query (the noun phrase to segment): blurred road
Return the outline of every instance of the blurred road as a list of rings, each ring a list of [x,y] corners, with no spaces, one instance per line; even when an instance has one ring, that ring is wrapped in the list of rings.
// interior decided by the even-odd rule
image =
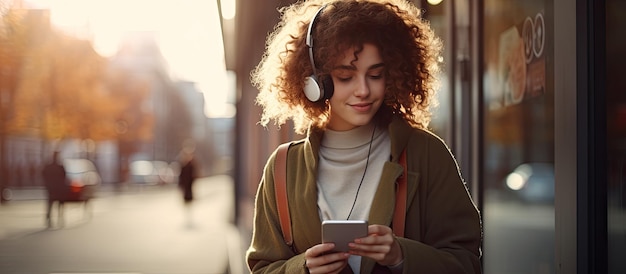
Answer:
[[[101,190],[86,209],[80,204],[70,203],[65,206],[64,222],[60,222],[53,213],[53,226],[47,229],[44,221],[45,211],[45,202],[42,190],[28,190],[14,191],[12,201],[0,207],[0,274],[94,273],[181,274],[244,273],[242,240],[238,228],[233,225],[234,207],[234,188],[232,179],[227,176],[216,176],[197,180],[194,186],[195,199],[189,207],[184,206],[181,194],[174,185],[137,187],[129,188],[119,192]]]

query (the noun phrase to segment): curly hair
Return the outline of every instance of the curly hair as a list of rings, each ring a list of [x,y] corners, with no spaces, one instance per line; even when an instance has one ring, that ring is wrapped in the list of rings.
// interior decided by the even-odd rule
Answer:
[[[435,35],[428,22],[421,18],[420,10],[412,4],[404,0],[312,0],[298,2],[280,9],[281,20],[267,38],[266,50],[260,63],[252,72],[251,77],[252,84],[260,90],[255,102],[263,108],[260,124],[266,126],[273,120],[278,127],[291,119],[294,123],[294,130],[298,133],[304,133],[310,127],[326,128],[331,110],[327,101],[315,102],[309,101],[304,94],[304,79],[314,73],[305,40],[309,23],[320,8],[324,6],[323,11],[315,19],[315,25],[311,34],[314,41],[313,49],[318,77],[329,77],[332,69],[348,49],[356,48],[358,53],[362,49],[364,44],[369,43],[378,47],[385,66],[385,96],[383,105],[377,114],[380,118],[400,115],[412,126],[418,128],[427,128],[431,118],[430,110],[436,103],[434,95],[437,88],[438,58],[441,51],[441,42]]]

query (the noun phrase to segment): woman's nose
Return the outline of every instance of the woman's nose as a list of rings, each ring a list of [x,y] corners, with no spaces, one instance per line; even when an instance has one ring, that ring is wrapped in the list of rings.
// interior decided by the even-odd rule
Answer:
[[[365,77],[361,77],[357,83],[357,85],[355,89],[354,95],[358,97],[366,97],[370,94],[370,90],[369,85]]]

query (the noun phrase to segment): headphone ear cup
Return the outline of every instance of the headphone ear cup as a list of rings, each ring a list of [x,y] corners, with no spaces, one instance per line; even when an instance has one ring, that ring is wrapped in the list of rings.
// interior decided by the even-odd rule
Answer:
[[[323,82],[321,87],[320,84],[317,79],[317,78],[314,74],[310,76],[305,78],[304,92],[306,97],[312,102],[316,102],[324,98],[324,84]]]
[[[324,100],[329,99],[333,96],[334,92],[334,85],[332,79],[333,78],[329,76],[326,76],[322,77],[323,92],[322,96]]]

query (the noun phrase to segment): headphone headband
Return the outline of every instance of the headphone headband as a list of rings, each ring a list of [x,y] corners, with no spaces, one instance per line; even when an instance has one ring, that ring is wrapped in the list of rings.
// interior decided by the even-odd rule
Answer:
[[[319,9],[309,23],[307,31],[305,43],[308,48],[309,53],[310,63],[312,67],[313,74],[310,76],[305,78],[305,82],[304,91],[305,95],[310,101],[317,102],[322,100],[329,99],[332,95],[334,91],[334,88],[331,77],[323,77],[319,82],[316,75],[317,71],[314,59],[313,48],[313,44],[312,31],[316,20],[327,5],[322,5]]]
[[[326,6],[327,5],[322,5],[318,10],[313,17],[309,24],[306,37],[306,44],[308,48],[309,52],[310,62],[312,66],[313,70],[313,74],[316,74],[316,68],[313,55],[313,46],[312,31],[316,20]]]

